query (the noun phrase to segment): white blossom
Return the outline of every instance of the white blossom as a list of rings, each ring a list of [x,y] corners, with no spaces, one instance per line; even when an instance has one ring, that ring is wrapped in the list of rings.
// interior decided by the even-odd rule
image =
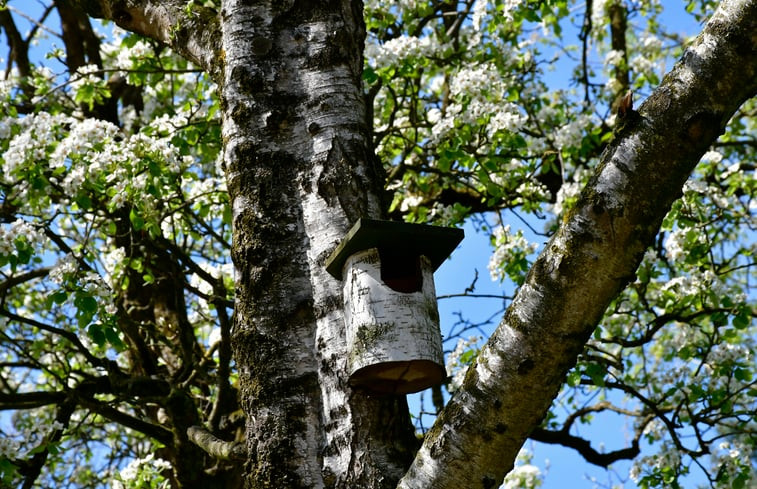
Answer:
[[[701,160],[703,161],[707,161],[718,164],[723,158],[723,155],[719,152],[715,150],[709,150],[702,156]]]
[[[500,489],[534,489],[540,487],[542,483],[542,474],[540,469],[531,463],[532,458],[532,454],[523,447],[516,458],[515,466],[506,476]]]
[[[489,2],[486,0],[479,0],[475,2],[472,12],[471,21],[474,30],[478,32],[481,31],[483,20],[487,13]]]
[[[170,462],[159,458],[155,459],[154,454],[150,453],[144,458],[133,459],[127,466],[120,470],[117,478],[111,482],[111,489],[122,489],[132,487],[143,487],[142,482],[154,482],[159,479],[164,479],[159,485],[149,485],[160,489],[167,488],[169,483],[161,474],[161,472],[172,468]]]
[[[464,353],[470,350],[477,350],[476,345],[481,341],[481,337],[477,336],[471,336],[466,339],[459,338],[453,351],[447,357],[445,364],[447,373],[451,378],[450,382],[447,387],[451,393],[460,388],[468,368],[468,363],[463,362],[461,358]]]
[[[16,241],[21,240],[33,247],[38,247],[47,240],[43,233],[27,222],[19,218],[8,225],[0,226],[0,254],[8,255],[13,253],[16,248]]]
[[[383,44],[366,43],[365,53],[366,57],[370,60],[372,65],[381,67],[398,65],[402,61],[410,58],[425,57],[430,56],[434,54],[435,44],[430,36],[420,37],[402,35],[396,38],[390,40]]]
[[[152,54],[152,49],[148,43],[142,40],[139,40],[130,48],[123,45],[119,45],[117,52],[118,54],[116,62],[117,66],[124,71],[133,70],[140,59]]]
[[[583,135],[587,128],[592,126],[596,123],[590,116],[583,114],[568,122],[558,127],[554,134],[554,138],[555,146],[561,149],[580,146]]]
[[[60,285],[66,281],[66,276],[75,273],[78,267],[76,259],[72,254],[66,254],[58,260],[55,266],[51,270],[49,274],[50,281]]]
[[[685,229],[676,229],[668,235],[664,243],[664,247],[668,258],[673,261],[679,261],[686,257],[687,253],[685,247],[685,239],[688,231]]]
[[[538,248],[538,244],[528,242],[520,229],[515,234],[512,234],[510,224],[496,227],[493,234],[495,248],[494,252],[490,258],[488,267],[493,281],[499,281],[504,279],[506,275],[503,265],[508,262],[534,253]]]
[[[591,172],[587,169],[578,168],[571,178],[563,183],[557,193],[555,203],[548,207],[555,216],[560,216],[566,209],[579,195],[585,184]]]
[[[624,52],[619,50],[610,50],[605,56],[604,61],[605,65],[613,67],[619,65],[623,60]]]
[[[87,64],[77,68],[76,73],[72,77],[70,83],[70,88],[75,92],[87,85],[95,85],[103,83],[103,79],[98,76],[100,69],[96,64]]]

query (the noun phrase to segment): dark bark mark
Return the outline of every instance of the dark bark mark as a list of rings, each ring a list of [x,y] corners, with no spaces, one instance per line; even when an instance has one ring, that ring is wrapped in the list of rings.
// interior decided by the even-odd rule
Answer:
[[[318,187],[318,193],[331,207],[339,205],[343,208],[350,222],[354,222],[365,215],[365,210],[361,208],[352,196],[357,195],[360,183],[353,177],[349,155],[354,154],[347,151],[339,137],[334,137],[320,176],[317,183]]]
[[[519,375],[525,375],[531,372],[535,365],[534,361],[530,358],[522,359],[518,365],[517,371]]]
[[[251,43],[251,49],[252,53],[259,57],[267,55],[272,50],[273,44],[269,38],[261,36],[258,36],[253,39]]]
[[[697,113],[688,119],[684,125],[686,130],[685,134],[690,142],[701,146],[704,142],[708,144],[723,132],[722,116],[716,113],[707,111]]]

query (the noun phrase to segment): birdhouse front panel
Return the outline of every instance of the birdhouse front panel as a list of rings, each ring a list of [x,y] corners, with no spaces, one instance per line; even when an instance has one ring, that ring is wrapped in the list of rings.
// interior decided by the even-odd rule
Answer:
[[[348,362],[351,384],[379,393],[404,393],[418,391],[441,382],[445,374],[432,265],[424,255],[400,259],[401,268],[397,267],[396,256],[383,256],[376,247],[355,253],[347,259],[343,269],[346,336],[350,352]],[[396,262],[389,265],[382,263],[382,258]]]

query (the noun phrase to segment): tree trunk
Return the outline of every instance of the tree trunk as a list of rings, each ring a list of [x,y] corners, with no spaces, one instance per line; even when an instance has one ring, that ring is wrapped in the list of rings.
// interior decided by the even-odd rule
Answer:
[[[361,6],[354,2],[256,2],[228,1],[223,8],[222,42],[225,59],[222,85],[224,157],[233,212],[234,240],[232,255],[236,270],[236,299],[233,337],[243,409],[247,415],[247,438],[250,455],[246,487],[394,487],[412,458],[413,436],[405,401],[401,398],[372,399],[348,389],[341,284],[325,272],[325,261],[355,219],[381,216],[382,171],[370,148],[361,83],[364,28]]]
[[[500,484],[532,428],[537,427],[611,300],[634,278],[635,270],[659,230],[660,223],[702,155],[723,131],[727,121],[745,100],[757,94],[757,0],[724,1],[700,35],[647,101],[618,122],[615,139],[604,152],[597,172],[582,193],[577,204],[541,253],[498,327],[467,374],[462,388],[449,402],[426,437],[411,469],[401,482],[399,488],[494,488]]]

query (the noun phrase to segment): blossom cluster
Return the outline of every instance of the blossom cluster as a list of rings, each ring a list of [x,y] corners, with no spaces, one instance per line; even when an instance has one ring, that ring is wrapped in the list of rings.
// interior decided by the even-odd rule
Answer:
[[[0,226],[0,256],[5,255],[11,255],[16,251],[19,240],[31,246],[37,247],[47,240],[44,234],[31,224],[19,218],[8,225]]]
[[[543,475],[541,470],[536,466],[532,464],[533,455],[523,447],[516,457],[516,462],[514,468],[506,476],[501,489],[535,489],[541,486],[543,481]]]
[[[151,453],[142,458],[135,458],[125,467],[119,472],[118,476],[111,481],[111,489],[139,489],[146,486],[145,484],[154,489],[166,489],[170,487],[170,480],[165,476],[164,472],[172,470],[171,463],[160,458],[155,458],[154,454]]]
[[[518,282],[522,280],[528,267],[527,258],[538,250],[538,244],[530,242],[525,238],[523,231],[519,229],[515,232],[511,232],[511,226],[509,224],[497,226],[494,231],[492,237],[494,248],[494,252],[490,258],[488,267],[493,281],[501,281],[508,277],[514,279]]]
[[[508,85],[496,67],[491,64],[462,68],[452,76],[449,85],[450,95],[454,100],[444,113],[438,112],[430,112],[429,119],[433,125],[431,129],[431,140],[438,142],[446,138],[455,127],[461,124],[470,124],[475,125],[485,121],[486,133],[491,141],[499,131],[516,132],[523,125],[526,119],[516,104],[503,99],[503,95],[507,93]]]
[[[380,45],[370,43],[366,45],[365,55],[371,61],[373,65],[382,67],[399,65],[403,61],[414,58],[427,57],[433,55],[436,47],[430,37],[401,36]]]
[[[445,362],[447,374],[451,379],[447,387],[450,392],[457,390],[461,386],[469,365],[470,365],[478,352],[477,345],[481,342],[481,337],[477,336],[471,336],[467,339],[459,338],[454,349],[447,357]]]

